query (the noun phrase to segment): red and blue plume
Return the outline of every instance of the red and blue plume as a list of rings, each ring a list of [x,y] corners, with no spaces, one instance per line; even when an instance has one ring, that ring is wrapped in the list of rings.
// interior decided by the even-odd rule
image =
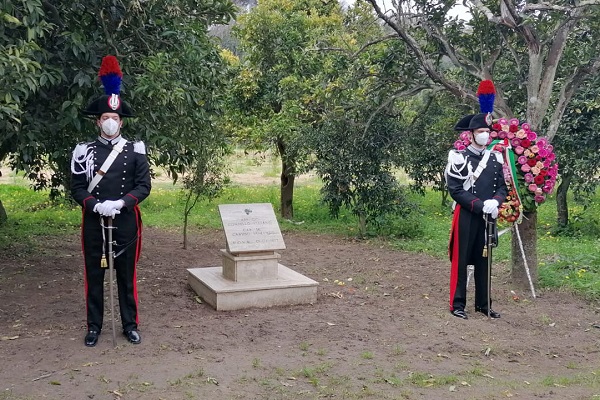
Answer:
[[[493,82],[490,80],[484,80],[480,82],[477,92],[477,95],[479,100],[480,108],[480,113],[492,113],[494,108],[494,103],[496,91]]]
[[[118,61],[115,56],[109,55],[102,58],[101,66],[98,75],[104,87],[105,94],[108,95],[116,94],[119,95],[122,78],[122,73]]]

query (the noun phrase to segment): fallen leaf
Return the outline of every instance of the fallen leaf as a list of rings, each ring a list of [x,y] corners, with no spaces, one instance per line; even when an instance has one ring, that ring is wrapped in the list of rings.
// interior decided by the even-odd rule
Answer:
[[[5,336],[1,337],[0,340],[14,340],[20,337],[17,335],[15,336],[9,336],[11,337]]]
[[[485,352],[484,354],[485,356],[489,356],[491,351],[491,348],[488,347]]]
[[[484,377],[487,377],[491,379],[496,379],[494,377],[488,374],[483,374]]]
[[[335,323],[327,322],[327,325],[331,326],[335,326],[336,324]]]
[[[113,392],[109,392],[119,397],[120,397],[124,396],[119,392],[116,390],[111,391]]]
[[[198,296],[196,296],[195,299],[197,303],[201,304],[203,303],[200,297]]]
[[[449,387],[449,391],[452,392],[456,392],[456,386],[453,385]]]
[[[207,378],[207,382],[212,383],[216,385],[219,385],[219,383],[215,378],[209,377]]]

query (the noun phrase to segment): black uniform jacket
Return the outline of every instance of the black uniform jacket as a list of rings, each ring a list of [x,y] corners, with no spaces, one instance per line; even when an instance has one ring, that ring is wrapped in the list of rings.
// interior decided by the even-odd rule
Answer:
[[[466,210],[474,214],[482,214],[483,204],[484,200],[493,199],[497,200],[499,204],[503,203],[507,195],[507,188],[504,180],[503,171],[502,155],[498,152],[492,151],[487,162],[487,166],[481,173],[479,177],[467,191],[463,187],[470,165],[472,171],[475,171],[484,155],[475,153],[468,149],[461,151],[451,150],[449,157],[449,163],[454,164],[455,168],[461,178],[450,175],[446,176],[448,190],[450,195],[463,210]]]
[[[96,204],[105,200],[124,200],[126,210],[132,211],[137,204],[142,201],[149,195],[151,188],[151,181],[149,171],[149,166],[145,152],[145,145],[141,142],[127,142],[97,186],[88,192],[89,182],[100,168],[112,150],[113,144],[101,137],[92,142],[80,144],[74,149],[72,170],[77,173],[72,173],[72,197],[82,206],[85,213],[92,213]]]

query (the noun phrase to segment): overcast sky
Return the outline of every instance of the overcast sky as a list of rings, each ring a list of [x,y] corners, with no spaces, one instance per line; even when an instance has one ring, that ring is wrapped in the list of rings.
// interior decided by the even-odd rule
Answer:
[[[461,16],[465,16],[468,12],[467,8],[462,5],[458,0],[457,3],[453,9],[449,13],[450,16],[458,15]],[[378,0],[380,7],[384,10],[388,9],[392,7],[392,0]],[[355,0],[340,0],[341,3],[345,5],[350,5],[354,4]]]

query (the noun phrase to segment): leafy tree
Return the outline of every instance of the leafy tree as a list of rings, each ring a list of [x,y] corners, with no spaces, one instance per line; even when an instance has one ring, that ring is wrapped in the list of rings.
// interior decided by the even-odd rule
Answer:
[[[14,86],[12,82],[1,86],[21,95],[16,98],[11,94],[9,105],[2,108],[2,123],[9,135],[0,137],[1,158],[8,157],[11,167],[18,170],[25,170],[38,188],[51,188],[52,196],[59,196],[61,187],[68,189],[70,156],[74,143],[94,137],[93,124],[84,124],[78,111],[100,92],[96,77],[101,57],[107,54],[115,54],[120,60],[124,74],[122,95],[134,108],[138,117],[131,122],[126,131],[147,143],[151,160],[158,166],[165,166],[174,178],[193,165],[198,146],[214,147],[206,142],[214,138],[215,116],[219,111],[225,76],[217,45],[207,36],[207,27],[212,24],[225,23],[233,16],[234,8],[229,0],[127,1],[115,2],[111,0],[70,2],[64,1],[49,2],[37,0],[25,0],[21,2],[3,1],[0,16],[9,23],[2,27],[3,38],[18,38],[3,47],[2,58],[21,65],[11,54],[20,46],[30,50],[18,54],[25,59],[21,71],[28,71]]]
[[[411,63],[407,61],[403,46],[386,43],[379,39],[381,27],[375,24],[366,7],[359,5],[347,11],[343,27],[321,38],[317,48],[324,56],[323,67],[313,91],[302,106],[313,119],[304,135],[315,156],[314,162],[310,164],[323,180],[322,196],[332,215],[337,216],[342,207],[346,207],[358,218],[360,235],[365,236],[369,224],[378,229],[388,224],[394,215],[407,216],[408,208],[404,193],[394,175],[399,153],[403,146],[401,138],[405,133],[400,124],[400,112],[394,100],[405,95],[396,87],[382,82],[382,78],[391,76],[390,72],[403,69],[407,72],[405,81],[396,79],[396,84],[402,87],[408,86]]]
[[[241,16],[235,29],[243,54],[238,75],[233,83],[230,98],[230,126],[235,131],[238,142],[248,148],[261,150],[274,149],[281,159],[280,195],[281,215],[285,218],[293,218],[293,194],[295,178],[306,154],[300,146],[290,146],[292,142],[299,143],[299,136],[311,119],[301,115],[300,100],[312,90],[312,78],[322,67],[322,60],[318,52],[310,51],[322,36],[341,24],[341,8],[336,1],[306,0],[297,1],[287,0],[263,0],[248,13]]]
[[[563,230],[568,228],[569,220],[567,193],[570,187],[574,188],[575,199],[587,204],[596,191],[600,181],[598,175],[600,168],[600,155],[598,151],[600,140],[600,94],[598,90],[599,77],[594,77],[584,90],[580,91],[569,105],[561,121],[561,128],[562,134],[555,137],[554,144],[561,169],[561,180],[556,193],[557,205],[558,227]]]
[[[597,27],[599,19],[599,2],[594,0],[573,4],[561,1],[551,3],[473,0],[464,3],[470,10],[471,19],[465,22],[448,16],[448,11],[456,4],[454,0],[428,1],[424,0],[395,2],[394,10],[384,11],[376,0],[361,0],[369,3],[377,15],[411,50],[427,77],[458,97],[476,101],[474,90],[479,80],[495,78],[497,91],[496,109],[501,115],[509,117],[523,113],[532,127],[539,132],[544,131],[550,141],[554,138],[566,107],[587,77],[595,75],[600,67],[600,31]],[[523,242],[534,277],[537,277],[536,222],[536,210],[529,210],[528,218],[521,225]],[[512,273],[515,283],[527,283],[517,241],[513,240]],[[457,80],[450,67],[440,62],[440,54],[462,73]]]
[[[449,144],[456,140],[456,132],[451,129],[462,116],[475,112],[464,105],[454,106],[455,98],[446,92],[433,90],[426,90],[421,95],[404,101],[405,105],[401,122],[402,126],[400,140],[402,144],[402,149],[399,154],[399,163],[413,181],[412,189],[419,193],[424,194],[425,189],[433,184],[433,189],[441,192],[441,205],[446,207],[448,194],[444,176],[444,169],[446,165]]]

